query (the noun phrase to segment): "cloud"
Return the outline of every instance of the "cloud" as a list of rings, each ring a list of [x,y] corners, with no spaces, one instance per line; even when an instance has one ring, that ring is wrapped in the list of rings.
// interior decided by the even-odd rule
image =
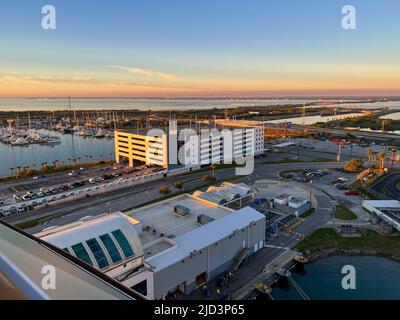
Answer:
[[[72,81],[83,82],[87,82],[94,81],[95,79],[88,77],[74,76],[76,77],[74,77],[71,79]]]
[[[173,74],[168,74],[156,71],[147,70],[142,68],[133,67],[129,67],[117,65],[108,65],[107,67],[121,70],[126,71],[132,74],[136,74],[144,76],[150,78],[158,78],[169,81],[175,81],[177,80],[177,76]]]
[[[70,78],[62,77],[40,76],[25,76],[5,75],[7,76],[0,77],[0,81],[4,82],[4,81],[8,82],[21,83],[41,83],[45,82],[60,83],[75,83],[88,82],[95,81],[95,79],[86,77],[77,76]]]

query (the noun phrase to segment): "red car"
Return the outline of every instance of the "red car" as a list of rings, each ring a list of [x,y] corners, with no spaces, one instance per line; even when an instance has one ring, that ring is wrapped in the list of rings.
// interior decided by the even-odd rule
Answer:
[[[355,196],[359,195],[359,192],[354,190],[348,190],[350,191],[346,191],[345,194],[349,196]]]

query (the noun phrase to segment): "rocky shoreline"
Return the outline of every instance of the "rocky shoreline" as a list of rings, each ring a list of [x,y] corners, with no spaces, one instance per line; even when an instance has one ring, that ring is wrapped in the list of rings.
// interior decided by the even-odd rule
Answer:
[[[334,248],[324,249],[318,251],[312,252],[308,255],[309,263],[313,263],[321,259],[326,258],[330,256],[336,255],[347,256],[378,256],[388,258],[398,262],[400,262],[400,257],[392,255],[386,255],[372,249],[347,249],[349,250]]]

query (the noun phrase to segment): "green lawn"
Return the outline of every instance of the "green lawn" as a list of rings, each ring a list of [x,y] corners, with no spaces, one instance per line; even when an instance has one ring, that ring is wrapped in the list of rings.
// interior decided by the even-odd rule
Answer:
[[[341,205],[337,205],[336,207],[335,216],[336,219],[345,220],[353,220],[357,219],[357,215],[355,215],[352,211]]]
[[[395,256],[400,257],[400,236],[382,236],[372,230],[366,229],[361,230],[362,236],[358,238],[342,238],[338,236],[334,229],[328,228],[323,228],[317,230],[295,246],[295,250],[301,252],[310,251],[311,253],[320,251],[322,250],[335,248],[339,250],[352,250],[356,249],[363,250],[373,250],[382,255],[389,256]]]

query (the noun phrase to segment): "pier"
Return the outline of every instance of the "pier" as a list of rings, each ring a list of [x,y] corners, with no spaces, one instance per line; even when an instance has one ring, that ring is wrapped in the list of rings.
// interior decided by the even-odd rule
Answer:
[[[289,270],[293,268],[296,263],[293,259],[299,254],[292,250],[287,250],[270,262],[265,266],[262,272],[246,285],[232,295],[232,300],[254,300],[258,296],[259,292],[256,287],[260,287],[260,284],[265,285],[269,287],[277,281],[281,277],[276,273],[283,268]]]

